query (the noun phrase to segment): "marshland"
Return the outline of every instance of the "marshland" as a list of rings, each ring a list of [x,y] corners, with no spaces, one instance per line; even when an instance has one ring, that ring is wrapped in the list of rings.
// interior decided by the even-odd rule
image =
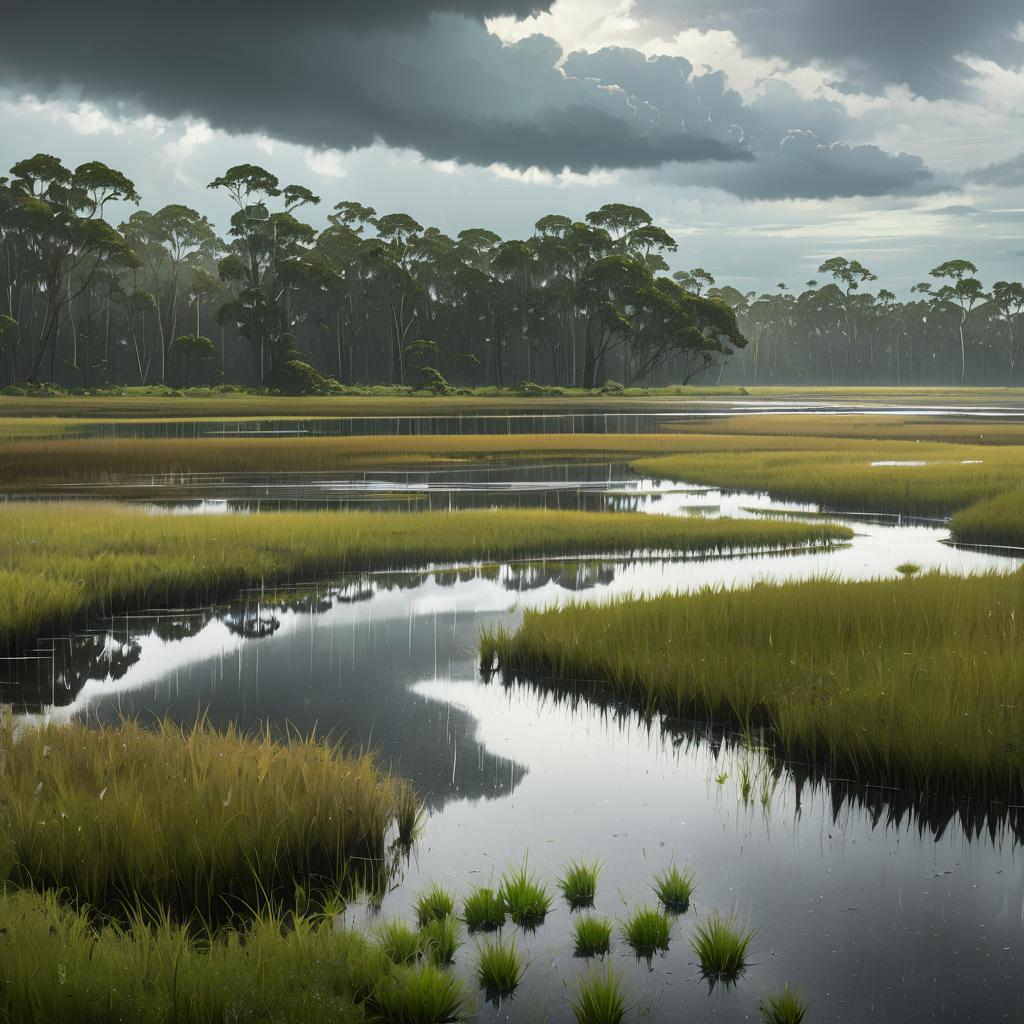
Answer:
[[[268,1005],[285,1020],[564,1020],[859,1020],[879,1006],[895,1020],[970,1014],[975,988],[957,983],[958,971],[979,979],[996,1020],[1022,1012],[1014,984],[1023,888],[1014,864],[1023,834],[1019,675],[1024,460],[1014,394],[983,407],[973,395],[942,397],[962,415],[896,396],[720,396],[671,400],[658,395],[659,421],[640,434],[613,420],[603,432],[440,432],[446,416],[479,415],[444,406],[422,432],[289,437],[134,434],[112,398],[96,409],[107,435],[79,429],[85,404],[65,427],[11,409],[0,454],[4,728],[0,915],[11,940],[2,955],[7,1019],[107,1018],[116,1002],[142,1020],[258,1019]],[[305,419],[360,415],[342,401]]]

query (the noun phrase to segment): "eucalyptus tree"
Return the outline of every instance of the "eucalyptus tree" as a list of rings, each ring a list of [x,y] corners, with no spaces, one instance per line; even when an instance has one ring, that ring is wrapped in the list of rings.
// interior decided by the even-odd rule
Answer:
[[[287,362],[291,354],[292,324],[285,298],[299,276],[293,264],[306,258],[314,238],[313,229],[297,220],[293,211],[307,205],[317,205],[320,200],[307,187],[295,185],[281,186],[277,177],[258,165],[235,165],[207,186],[226,192],[237,208],[231,219],[229,252],[217,264],[221,279],[237,288],[236,296],[222,306],[217,316],[222,323],[233,322],[241,334],[248,339],[258,357],[258,378],[262,382],[278,363]],[[271,212],[271,203],[277,203],[281,209]]]
[[[964,327],[972,310],[985,297],[981,281],[976,276],[978,268],[968,260],[955,259],[944,262],[930,271],[930,276],[942,281],[948,281],[933,293],[936,302],[949,304],[958,308],[959,314],[958,332],[960,345],[961,367],[960,383],[964,385],[966,377],[966,348]]]
[[[134,184],[120,172],[98,162],[87,162],[71,171],[55,156],[40,154],[13,165],[3,204],[5,241],[17,255],[8,259],[8,316],[18,322],[18,334],[28,349],[25,377],[30,383],[38,382],[43,365],[49,356],[51,380],[55,375],[57,334],[70,304],[91,286],[94,275],[106,266],[129,265],[133,258],[122,237],[104,219],[105,208],[112,202],[139,202]]]
[[[835,257],[823,262],[818,268],[818,273],[828,273],[845,296],[843,307],[846,326],[848,369],[852,368],[857,330],[854,295],[864,283],[876,280],[876,276],[857,260],[853,260],[843,257]]]
[[[1007,354],[1008,372],[1010,379],[1014,375],[1017,359],[1024,344],[1024,284],[1017,282],[998,281],[992,286],[991,304],[998,320],[1005,331],[1005,349]]]

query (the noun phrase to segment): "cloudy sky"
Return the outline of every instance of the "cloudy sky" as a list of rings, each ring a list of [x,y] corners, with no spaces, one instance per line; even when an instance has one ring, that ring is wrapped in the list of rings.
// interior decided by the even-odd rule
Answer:
[[[325,199],[314,220],[341,199],[354,199],[386,212],[401,210],[451,233],[473,225],[521,237],[547,212],[579,216],[609,200],[641,204],[678,239],[678,267],[701,265],[743,290],[802,285],[830,255],[855,256],[902,292],[944,259],[961,256],[978,262],[985,280],[1024,277],[1024,9],[1019,0],[975,0],[971,5],[911,0],[499,0],[179,0],[174,4],[144,0],[52,0],[45,8],[22,3],[5,13],[0,43],[0,173],[22,156],[51,151],[71,164],[99,158],[133,177],[149,210],[174,200],[196,207],[223,227],[228,207],[205,184],[233,163],[259,162],[288,183],[306,184]]]

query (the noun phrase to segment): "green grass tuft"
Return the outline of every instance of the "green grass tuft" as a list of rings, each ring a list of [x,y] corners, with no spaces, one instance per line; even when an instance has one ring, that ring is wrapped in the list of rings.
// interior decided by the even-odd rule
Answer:
[[[734,981],[745,968],[747,955],[754,936],[754,930],[740,930],[732,917],[724,917],[716,913],[697,926],[690,945],[700,961],[703,974],[713,980]]]
[[[501,887],[501,895],[508,914],[516,924],[526,928],[532,928],[542,923],[551,907],[551,895],[547,888],[540,883],[536,876],[528,873],[525,862],[522,867],[504,875]]]
[[[609,965],[604,971],[591,973],[583,976],[578,982],[572,1006],[577,1024],[620,1024],[626,1013],[625,995],[620,981]]]
[[[417,932],[402,921],[396,920],[385,924],[380,928],[378,933],[380,947],[392,962],[399,965],[412,963],[416,961],[420,953],[420,937]]]
[[[600,864],[596,861],[590,863],[582,862],[571,862],[566,868],[558,884],[565,899],[573,909],[592,906],[596,895],[597,882],[600,871]]]
[[[503,996],[511,994],[518,986],[526,969],[514,938],[507,943],[499,939],[483,941],[478,948],[478,955],[476,972],[480,986],[490,996]]]
[[[600,918],[589,914],[578,917],[574,922],[574,936],[575,952],[577,956],[586,957],[605,955],[610,951],[612,926],[606,918]]]
[[[660,902],[664,905],[666,909],[674,913],[684,913],[690,905],[694,889],[694,877],[692,872],[688,869],[681,871],[673,865],[665,871],[654,878],[654,890]]]
[[[446,967],[452,963],[455,954],[461,944],[458,921],[452,914],[448,916],[435,918],[421,928],[418,936],[422,953],[430,962],[439,967]]]
[[[669,946],[671,922],[667,915],[663,912],[644,905],[636,910],[625,922],[622,929],[623,936],[638,956],[652,956],[655,952],[666,951]]]
[[[470,932],[493,930],[500,928],[506,921],[506,909],[501,893],[481,886],[463,900],[463,919]]]
[[[791,989],[787,983],[783,988],[759,1004],[759,1010],[765,1024],[801,1024],[806,1014],[807,1006],[798,990]]]
[[[387,1024],[441,1024],[459,1019],[465,1008],[465,995],[459,983],[450,972],[445,972],[430,964],[422,964],[415,967],[397,967],[375,987],[370,1001],[379,1019]]]
[[[454,900],[450,893],[436,882],[430,888],[416,897],[414,906],[418,923],[421,928],[436,920],[448,918],[454,913]]]

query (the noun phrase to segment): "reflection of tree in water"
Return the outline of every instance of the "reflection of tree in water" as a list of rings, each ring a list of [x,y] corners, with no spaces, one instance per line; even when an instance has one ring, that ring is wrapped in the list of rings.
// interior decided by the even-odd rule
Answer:
[[[513,565],[508,567],[503,583],[504,589],[512,591],[521,591],[539,589],[549,584],[554,584],[570,591],[584,591],[599,586],[606,586],[614,582],[616,566],[610,562],[594,561]]]

